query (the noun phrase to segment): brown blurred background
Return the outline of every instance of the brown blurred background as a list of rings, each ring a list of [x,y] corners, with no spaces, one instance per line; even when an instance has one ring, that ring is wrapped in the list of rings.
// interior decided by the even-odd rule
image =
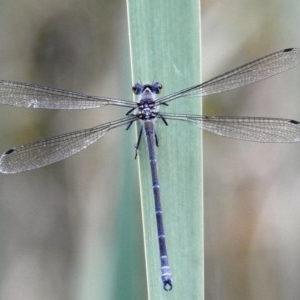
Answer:
[[[15,175],[0,175],[0,299],[10,300],[61,299],[146,299],[138,189],[137,188],[136,163],[133,156],[134,132],[126,132],[121,128],[109,134],[98,144],[67,160],[42,169]],[[204,133],[205,252],[206,299],[298,299],[300,275],[300,175],[299,144],[258,144],[227,139]],[[36,83],[98,95],[132,99],[125,1],[87,1],[69,0],[63,1],[1,0],[0,6],[0,78]],[[248,1],[242,0],[206,1],[202,2],[203,81],[241,64],[286,47],[300,47],[299,27],[300,3],[296,1]],[[204,99],[204,113],[211,115],[240,115],[278,117],[300,119],[300,67],[258,84]],[[118,108],[76,112],[33,110],[4,106],[0,106],[0,153],[16,145],[53,135],[96,125],[123,116],[124,110]]]
[[[104,141],[74,157],[49,167],[14,175],[0,175],[0,299],[58,299],[140,299],[145,293],[140,211],[134,155],[134,130],[126,132],[122,127],[107,136]],[[19,81],[31,82],[98,95],[132,99],[125,1],[30,1],[0,1],[0,78]],[[1,152],[12,146],[66,132],[94,126],[125,115],[124,109],[108,108],[91,111],[56,111],[34,110],[0,106],[0,147]]]
[[[299,144],[260,144],[231,140],[204,133],[204,181],[205,203],[205,254],[206,299],[298,299],[300,294],[300,214],[300,167]],[[207,79],[221,72],[264,55],[286,47],[300,47],[299,27],[300,3],[296,1],[240,1],[231,0],[227,1],[202,1],[203,80]],[[204,113],[219,115],[260,116],[300,119],[300,67],[263,82],[233,91],[204,99]]]

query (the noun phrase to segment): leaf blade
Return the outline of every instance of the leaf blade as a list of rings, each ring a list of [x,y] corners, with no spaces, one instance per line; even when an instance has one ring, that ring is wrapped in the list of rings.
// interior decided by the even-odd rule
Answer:
[[[159,169],[164,216],[164,221],[169,258],[173,275],[174,290],[168,294],[163,290],[160,278],[160,271],[157,236],[149,162],[145,141],[142,141],[139,153],[139,170],[146,263],[149,299],[160,299],[164,297],[184,297],[188,299],[203,299],[203,270],[202,195],[202,175],[201,132],[191,126],[179,124],[183,122],[170,122],[170,126],[166,127],[162,122],[157,122],[157,130],[160,146],[157,150]],[[144,82],[160,81],[165,85],[166,94],[200,82],[200,5],[199,1],[180,2],[175,0],[172,5],[165,1],[141,1],[127,0],[128,7],[132,71],[133,82],[142,80]],[[168,107],[168,111],[201,113],[199,99],[182,104],[178,101]],[[186,203],[181,202],[186,198],[190,200]]]

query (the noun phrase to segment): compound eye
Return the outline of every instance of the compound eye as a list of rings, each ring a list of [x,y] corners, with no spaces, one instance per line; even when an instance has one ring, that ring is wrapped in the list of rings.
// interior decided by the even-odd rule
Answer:
[[[136,86],[132,86],[132,89],[133,93],[137,95],[138,93],[138,88]]]
[[[163,87],[161,83],[157,82],[153,85],[155,86],[155,90],[157,94],[160,93]]]
[[[133,93],[136,95],[140,94],[142,89],[141,85],[138,83],[137,83],[133,85],[132,88]]]

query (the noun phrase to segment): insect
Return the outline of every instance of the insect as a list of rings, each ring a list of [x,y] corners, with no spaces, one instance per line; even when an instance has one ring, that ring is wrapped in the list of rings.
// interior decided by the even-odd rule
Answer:
[[[3,154],[0,159],[0,173],[16,173],[42,167],[64,159],[82,150],[99,140],[108,132],[113,129],[125,125],[128,130],[137,119],[142,123],[136,147],[136,156],[143,132],[147,141],[152,180],[159,245],[162,283],[165,290],[171,290],[173,285],[171,270],[169,265],[162,214],[162,209],[155,151],[158,141],[155,126],[155,120],[160,119],[167,126],[169,120],[177,120],[189,122],[202,129],[222,136],[244,140],[275,143],[300,142],[300,123],[294,120],[275,118],[253,117],[228,117],[165,113],[159,111],[160,105],[166,105],[176,99],[181,98],[186,102],[188,97],[198,97],[218,93],[236,88],[262,80],[292,68],[300,63],[300,49],[294,48],[288,48],[271,54],[234,69],[205,82],[162,97],[157,97],[163,87],[158,81],[150,84],[135,83],[132,91],[139,97],[136,102],[105,97],[91,96],[79,93],[32,84],[9,81],[0,81],[0,103],[21,107],[51,109],[84,109],[99,108],[106,105],[121,106],[129,109],[124,118],[86,129],[60,135],[10,149]]]

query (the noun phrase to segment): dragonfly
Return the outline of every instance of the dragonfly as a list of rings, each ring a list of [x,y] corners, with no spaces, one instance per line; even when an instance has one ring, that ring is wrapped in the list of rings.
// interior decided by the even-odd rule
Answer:
[[[136,102],[126,100],[95,96],[33,84],[10,81],[0,81],[0,103],[20,107],[50,109],[87,109],[98,108],[109,105],[123,107],[129,109],[123,118],[90,128],[59,135],[9,149],[0,158],[0,173],[16,173],[38,168],[60,161],[86,148],[102,138],[110,131],[124,125],[128,130],[134,122],[140,120],[140,129],[136,146],[136,157],[143,132],[146,138],[150,163],[159,249],[161,278],[164,290],[170,291],[173,286],[171,270],[168,257],[162,213],[161,197],[156,158],[156,148],[158,141],[155,125],[155,120],[160,120],[167,126],[169,120],[178,120],[194,124],[199,128],[218,135],[236,139],[268,143],[285,143],[300,142],[300,122],[295,120],[278,118],[226,116],[209,116],[160,112],[159,107],[177,99],[185,101],[191,97],[198,97],[220,93],[260,81],[295,67],[300,63],[300,48],[286,48],[263,57],[224,73],[204,82],[164,96],[158,96],[162,89],[162,84],[158,82],[146,83],[135,83],[131,89],[138,98]]]

